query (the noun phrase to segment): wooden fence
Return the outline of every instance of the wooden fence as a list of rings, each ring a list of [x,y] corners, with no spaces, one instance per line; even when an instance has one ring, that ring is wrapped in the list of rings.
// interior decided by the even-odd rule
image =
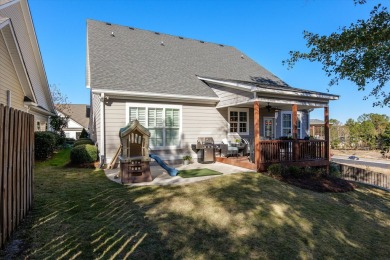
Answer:
[[[368,184],[374,185],[382,188],[389,189],[390,189],[390,176],[386,174],[371,171],[360,168],[358,168],[351,166],[340,164],[339,163],[340,168],[340,172],[343,179],[355,181]]]
[[[4,106],[0,104],[0,188],[0,246],[3,247],[13,231],[31,208],[33,196],[33,178],[34,156],[34,116],[27,113]]]

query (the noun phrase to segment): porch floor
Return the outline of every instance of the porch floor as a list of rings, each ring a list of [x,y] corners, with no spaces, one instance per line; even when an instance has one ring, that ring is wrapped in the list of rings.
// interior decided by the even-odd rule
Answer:
[[[216,157],[216,161],[222,163],[236,166],[252,170],[256,170],[256,166],[254,163],[250,162],[247,156],[239,156],[237,157]]]

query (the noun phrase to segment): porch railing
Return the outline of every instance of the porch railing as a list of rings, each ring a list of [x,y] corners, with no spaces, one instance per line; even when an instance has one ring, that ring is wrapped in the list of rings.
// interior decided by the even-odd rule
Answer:
[[[326,153],[326,149],[327,141],[323,140],[268,140],[266,141],[260,141],[260,159],[262,163],[283,162],[305,161],[316,160],[324,160],[328,159]]]

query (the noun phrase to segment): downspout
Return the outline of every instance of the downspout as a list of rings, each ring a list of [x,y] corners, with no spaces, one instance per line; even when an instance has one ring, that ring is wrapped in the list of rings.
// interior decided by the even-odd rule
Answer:
[[[105,163],[105,94],[103,93],[101,93],[100,100],[100,112],[101,110],[100,117],[101,117],[100,120],[100,165],[101,169],[102,167]]]

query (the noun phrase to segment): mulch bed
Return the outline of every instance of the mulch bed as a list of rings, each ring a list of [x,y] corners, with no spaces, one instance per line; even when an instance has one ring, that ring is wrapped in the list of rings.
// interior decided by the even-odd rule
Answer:
[[[332,177],[321,177],[305,178],[283,177],[273,177],[279,180],[301,188],[310,190],[318,192],[344,192],[353,191],[355,188],[355,186],[349,182],[343,179]]]

